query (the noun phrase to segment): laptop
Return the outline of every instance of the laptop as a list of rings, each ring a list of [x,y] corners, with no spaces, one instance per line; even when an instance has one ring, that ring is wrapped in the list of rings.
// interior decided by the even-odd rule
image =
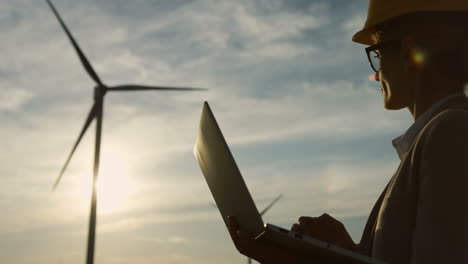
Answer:
[[[218,208],[226,227],[228,226],[228,216],[234,216],[238,222],[240,227],[254,235],[256,239],[264,239],[277,244],[283,246],[309,254],[347,263],[375,263],[379,264],[383,262],[371,258],[336,246],[326,242],[269,224],[264,224],[262,219],[252,198],[235,161],[210,108],[208,102],[204,102],[197,136],[194,149],[194,153]]]

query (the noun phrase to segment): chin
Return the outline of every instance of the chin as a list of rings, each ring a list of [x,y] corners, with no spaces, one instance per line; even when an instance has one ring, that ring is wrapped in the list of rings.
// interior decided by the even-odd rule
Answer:
[[[398,100],[392,100],[392,98],[385,98],[384,101],[384,108],[387,110],[400,110],[407,107],[408,105],[402,103],[397,101]]]

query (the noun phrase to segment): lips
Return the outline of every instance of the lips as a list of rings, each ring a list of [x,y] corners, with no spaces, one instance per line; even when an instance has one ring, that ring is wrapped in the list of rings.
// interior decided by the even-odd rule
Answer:
[[[387,87],[389,86],[387,86],[385,81],[381,81],[380,83],[380,87],[382,94],[385,94],[387,90]]]

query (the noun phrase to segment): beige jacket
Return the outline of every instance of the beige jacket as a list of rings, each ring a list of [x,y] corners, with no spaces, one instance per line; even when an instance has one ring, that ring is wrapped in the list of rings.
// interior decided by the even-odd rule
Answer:
[[[462,95],[453,98],[439,106],[429,121],[419,133],[407,153],[402,159],[399,167],[373,208],[366,225],[360,244],[361,252],[389,263],[413,264],[448,263],[468,263],[468,99]]]

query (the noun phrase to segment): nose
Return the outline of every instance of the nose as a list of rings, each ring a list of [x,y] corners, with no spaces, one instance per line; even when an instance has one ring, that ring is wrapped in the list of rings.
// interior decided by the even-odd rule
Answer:
[[[375,72],[374,79],[374,80],[379,82],[380,80],[379,76],[379,72],[377,72],[376,74]]]

